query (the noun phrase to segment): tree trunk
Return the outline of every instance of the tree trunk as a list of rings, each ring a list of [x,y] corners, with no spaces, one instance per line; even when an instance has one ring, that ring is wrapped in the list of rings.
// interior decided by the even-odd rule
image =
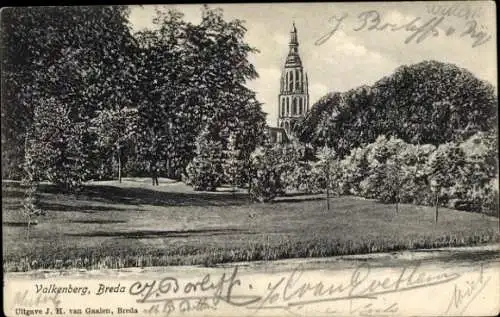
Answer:
[[[151,175],[152,179],[152,186],[156,186],[158,182],[156,173],[153,171]]]
[[[28,215],[27,233],[27,239],[29,242],[30,238],[30,229],[31,221],[31,217],[32,216]]]
[[[329,190],[329,186],[327,186],[327,192],[326,190],[327,196],[327,210],[330,210],[330,197]]]
[[[237,188],[236,183],[236,177],[237,176],[233,175],[232,189],[233,195],[234,196],[236,192],[236,186]]]
[[[120,184],[122,182],[121,169],[121,150],[119,146],[118,149],[118,179]]]
[[[152,186],[158,186],[158,176],[156,168],[156,162],[152,162],[150,166],[150,171],[152,179]]]
[[[327,173],[326,171],[327,179],[326,189],[327,199],[327,209],[329,212],[330,208],[330,190],[329,192],[330,186],[330,165],[328,160],[327,165]]]
[[[435,203],[435,223],[439,222],[438,221],[438,216],[439,200],[439,190],[436,194]]]
[[[399,213],[399,191],[397,191],[396,200],[396,213]]]
[[[166,167],[168,178],[175,179],[178,177],[178,173],[175,171],[174,170],[173,164],[171,162],[171,158],[167,158],[166,163]]]
[[[251,203],[251,196],[252,182],[252,178],[250,164],[251,163],[247,162],[247,172],[248,190],[248,194],[249,200]]]

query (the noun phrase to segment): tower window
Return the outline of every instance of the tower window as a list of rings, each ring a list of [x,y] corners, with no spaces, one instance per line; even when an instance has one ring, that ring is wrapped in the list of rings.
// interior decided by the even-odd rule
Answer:
[[[289,98],[287,96],[286,101],[286,114],[288,115],[290,112]]]
[[[301,98],[299,98],[299,114],[302,114],[303,112],[303,99]]]
[[[295,98],[293,98],[292,109],[292,113],[293,115],[297,114],[297,99]]]
[[[285,100],[286,99],[282,98],[281,113],[282,117],[283,116],[285,115]]]
[[[294,79],[293,75],[293,71],[290,71],[290,76],[288,84],[288,88],[290,88],[287,90],[292,91],[293,89],[293,79]]]
[[[300,81],[299,78],[299,72],[298,68],[295,72],[295,89],[298,90],[299,88]]]

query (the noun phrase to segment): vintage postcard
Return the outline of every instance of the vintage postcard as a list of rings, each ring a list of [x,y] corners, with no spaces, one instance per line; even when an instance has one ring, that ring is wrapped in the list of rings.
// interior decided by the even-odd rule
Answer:
[[[493,1],[425,2],[287,3],[27,7],[3,8],[0,12],[1,38],[1,142],[2,150],[3,308],[5,316],[162,316],[497,316],[500,311],[500,240],[498,174],[498,112],[496,7]]]

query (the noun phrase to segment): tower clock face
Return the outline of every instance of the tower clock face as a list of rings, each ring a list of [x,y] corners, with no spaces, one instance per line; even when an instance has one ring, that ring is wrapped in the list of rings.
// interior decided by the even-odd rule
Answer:
[[[300,118],[305,116],[309,109],[308,79],[307,74],[304,70],[299,53],[299,45],[297,29],[294,22],[290,33],[289,50],[283,69],[280,81],[280,88],[278,110],[278,127],[284,129],[288,135],[293,134],[293,129],[295,124]]]

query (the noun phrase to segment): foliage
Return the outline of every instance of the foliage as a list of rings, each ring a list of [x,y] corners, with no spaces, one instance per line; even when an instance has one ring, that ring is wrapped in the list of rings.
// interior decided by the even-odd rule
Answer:
[[[128,8],[119,6],[96,6],[92,7],[65,7],[17,9],[11,8],[2,11],[2,41],[6,48],[2,65],[2,91],[5,98],[2,106],[2,176],[19,178],[22,173],[20,168],[24,153],[24,142],[33,122],[34,111],[40,100],[54,100],[53,103],[68,109],[70,122],[78,127],[75,138],[83,141],[81,151],[86,172],[84,180],[110,178],[114,161],[127,172],[135,175],[147,172],[156,181],[159,174],[178,179],[195,155],[194,142],[206,125],[213,137],[225,147],[225,138],[232,133],[236,135],[240,159],[248,164],[251,152],[261,141],[265,123],[264,114],[254,92],[246,87],[247,81],[257,78],[255,68],[249,61],[249,55],[258,51],[244,41],[246,30],[241,20],[224,20],[222,11],[204,7],[200,24],[187,23],[179,12],[159,10],[153,20],[156,28],[131,35],[128,25]]]
[[[302,172],[307,172],[303,169],[305,165],[304,159],[305,153],[305,148],[301,143],[296,142],[285,144],[277,144],[273,146],[273,155],[275,156],[277,173],[281,175],[281,181],[285,189],[290,190],[298,190],[299,187],[303,185],[302,182],[303,177]]]
[[[439,205],[457,209],[493,214],[497,214],[498,198],[497,177],[490,163],[491,149],[494,145],[486,134],[479,134],[472,138],[476,144],[482,144],[479,148],[471,148],[467,141],[463,143],[449,143],[436,147],[432,145],[413,145],[393,137],[379,136],[374,143],[355,149],[341,160],[335,157],[333,149],[324,146],[317,154],[318,161],[307,163],[313,171],[312,176],[318,189],[331,189],[333,193],[354,195],[387,203],[407,203],[423,205],[434,205],[438,199]],[[307,188],[308,184],[302,177],[302,185]],[[331,185],[326,185],[329,178]],[[303,168],[301,164],[295,168]]]
[[[96,116],[91,121],[91,125],[95,134],[95,138],[99,151],[102,155],[115,156],[118,163],[118,174],[121,182],[121,167],[123,159],[123,151],[125,147],[130,147],[132,144],[134,134],[137,129],[136,125],[137,117],[137,109],[128,107],[102,110],[96,112]],[[106,158],[102,158],[103,162]]]
[[[438,195],[439,202],[446,203],[453,198],[462,196],[465,189],[460,183],[460,181],[464,176],[466,166],[465,155],[463,151],[457,144],[451,143],[447,143],[441,145],[431,154],[427,163],[428,177],[431,190]],[[474,181],[473,179],[469,179],[466,181]]]
[[[308,162],[299,161],[294,168],[288,178],[289,189],[298,192],[306,193],[310,194],[317,193],[321,192],[320,179],[322,176],[318,170],[316,170],[314,166]]]
[[[479,131],[489,131],[496,126],[497,99],[492,85],[475,77],[468,71],[451,64],[447,64],[434,61],[425,61],[411,66],[402,66],[389,76],[382,78],[371,86],[363,86],[344,93],[330,93],[318,101],[312,108],[308,115],[297,128],[301,141],[310,143],[319,148],[325,145],[333,146],[338,154],[342,158],[350,153],[352,149],[374,142],[379,135],[394,136],[412,144],[432,144],[436,146],[451,141],[461,142]]]
[[[246,81],[256,78],[257,74],[254,67],[248,60],[248,55],[257,51],[244,42],[244,37],[246,30],[240,20],[224,21],[221,10],[204,7],[201,22],[197,25],[184,21],[181,13],[171,10],[167,12],[158,11],[154,21],[157,29],[140,32],[136,36],[140,45],[138,59],[139,92],[137,99],[139,109],[138,134],[138,154],[141,160],[148,162],[152,169],[160,170],[165,169],[168,177],[176,177],[182,173],[195,154],[194,144],[203,127],[207,128],[213,139],[225,146],[227,136],[232,133],[236,135],[236,147],[241,151],[239,160],[248,161],[250,154],[258,143],[260,136],[263,132],[264,117],[254,92],[245,87]]]
[[[400,165],[396,156],[406,144],[401,140],[393,138],[388,139],[384,136],[379,136],[374,143],[369,144],[366,148],[367,150],[367,159],[369,163],[366,175],[368,176],[360,183],[361,191],[361,196],[369,198],[377,198],[384,202],[395,202],[398,195],[398,191],[400,183]]]
[[[268,144],[256,149],[252,155],[252,166],[250,190],[250,195],[252,199],[261,202],[267,202],[272,201],[275,197],[284,192],[285,187],[282,181],[281,174],[282,169],[281,165],[284,161],[281,161],[282,155],[282,149],[278,146],[272,146]]]
[[[225,161],[223,162],[224,176],[225,181],[233,187],[233,191],[238,185],[243,185],[243,176],[245,172],[245,168],[244,163],[240,158],[240,152],[236,145],[236,138],[234,134],[232,134],[229,139],[225,157]]]
[[[28,146],[28,144],[26,144],[27,149],[25,151],[25,161],[23,166],[25,171],[23,181],[22,179],[22,184],[25,190],[25,194],[24,199],[22,203],[22,214],[26,217],[27,221],[27,237],[29,240],[30,228],[31,224],[34,217],[40,215],[44,213],[39,207],[39,196],[37,191],[40,180],[39,170],[34,163],[34,159],[33,154],[31,150]]]
[[[331,147],[325,146],[318,150],[316,156],[318,160],[312,164],[314,172],[315,178],[316,186],[321,189],[327,189],[335,196],[340,193],[340,179],[341,173],[340,166],[340,162],[337,157],[336,153]]]
[[[362,190],[360,186],[363,180],[367,177],[368,173],[368,169],[367,148],[366,147],[362,148],[357,148],[352,151],[352,153],[341,160],[340,165],[341,175],[339,179],[339,187],[340,193],[361,196]]]
[[[223,169],[222,164],[223,160],[222,153],[222,146],[220,142],[212,139],[209,133],[206,130],[197,138],[195,156],[187,168],[188,183],[197,191],[214,191],[221,185],[223,178]]]
[[[85,131],[83,123],[76,123],[71,120],[71,111],[67,106],[63,105],[55,98],[45,100],[42,99],[35,109],[31,130],[27,137],[26,143],[27,151],[29,151],[26,170],[35,170],[37,175],[36,180],[47,180],[59,186],[62,190],[71,191],[78,188],[87,176],[88,172],[86,164],[85,141],[83,136]]]
[[[430,155],[435,151],[436,147],[432,145],[416,145],[408,144],[401,149],[396,158],[399,164],[400,177],[399,180],[400,187],[399,194],[400,201],[413,204],[432,205],[433,203],[433,199],[428,180],[428,171],[426,167]]]
[[[34,112],[40,100],[48,100],[55,98],[54,103],[70,108],[72,113],[71,121],[88,123],[95,110],[104,108],[112,104],[127,102],[131,90],[128,84],[131,78],[127,74],[131,57],[128,53],[133,44],[127,24],[128,9],[123,6],[108,7],[104,6],[74,7],[50,7],[8,8],[2,11],[2,44],[5,49],[2,55],[2,149],[2,177],[19,177],[18,169],[24,157],[24,142],[33,120]],[[86,153],[89,160],[93,157],[95,150],[89,134]]]
[[[498,179],[491,181],[481,188],[479,194],[472,193],[473,198],[475,202],[479,201],[480,206],[479,207],[480,212],[484,213],[498,217],[499,215],[499,194]],[[477,203],[474,205],[477,206]]]

